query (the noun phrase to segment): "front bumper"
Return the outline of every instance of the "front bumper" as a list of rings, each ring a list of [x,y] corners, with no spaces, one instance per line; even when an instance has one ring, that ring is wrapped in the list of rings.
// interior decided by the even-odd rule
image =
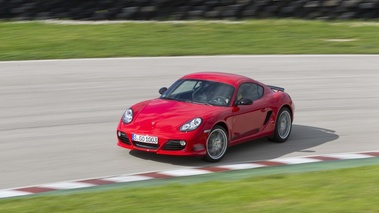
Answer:
[[[165,132],[157,130],[151,131],[136,131],[132,129],[126,128],[122,128],[121,124],[117,129],[118,146],[128,149],[132,150],[136,150],[148,152],[152,152],[158,154],[168,155],[187,156],[204,156],[206,153],[205,145],[209,134],[209,132],[202,130],[197,130],[189,132]],[[158,144],[145,143],[132,140],[132,134],[149,135],[158,137]],[[185,141],[185,145],[183,147],[183,141]]]

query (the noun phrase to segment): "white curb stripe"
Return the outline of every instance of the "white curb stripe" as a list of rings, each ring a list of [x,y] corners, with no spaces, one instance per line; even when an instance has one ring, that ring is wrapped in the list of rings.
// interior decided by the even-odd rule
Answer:
[[[97,185],[86,183],[76,182],[70,181],[66,181],[68,182],[61,182],[46,184],[40,185],[40,187],[43,187],[55,189],[72,189],[83,188],[95,186]]]
[[[0,190],[0,198],[6,198],[10,197],[21,196],[33,194],[34,193],[25,192],[14,190]]]
[[[243,164],[235,164],[231,165],[217,166],[217,168],[222,168],[232,170],[238,170],[249,169],[256,168],[265,167],[265,165],[252,163],[245,163]]]
[[[129,175],[127,176],[118,176],[107,178],[102,178],[101,180],[116,182],[120,182],[118,183],[124,182],[128,182],[139,181],[152,179],[152,177],[145,176],[139,175]]]
[[[212,173],[212,172],[204,170],[196,169],[177,169],[179,170],[167,171],[157,173],[160,174],[172,176],[178,177],[187,176],[198,175]]]
[[[273,161],[285,164],[300,164],[305,163],[320,162],[321,160],[309,158],[299,157],[293,157],[289,158],[279,158],[271,160]]]
[[[326,157],[331,157],[339,159],[360,159],[367,158],[371,158],[374,156],[369,155],[354,153],[343,153],[339,154],[330,154],[322,155]]]

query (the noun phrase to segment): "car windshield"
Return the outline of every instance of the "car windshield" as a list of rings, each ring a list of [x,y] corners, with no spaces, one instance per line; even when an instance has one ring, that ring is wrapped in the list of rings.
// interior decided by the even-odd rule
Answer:
[[[181,79],[174,83],[167,91],[162,94],[161,99],[166,99],[204,104],[218,106],[229,106],[234,92],[234,87],[230,85],[218,82],[208,81],[203,80],[185,79]]]

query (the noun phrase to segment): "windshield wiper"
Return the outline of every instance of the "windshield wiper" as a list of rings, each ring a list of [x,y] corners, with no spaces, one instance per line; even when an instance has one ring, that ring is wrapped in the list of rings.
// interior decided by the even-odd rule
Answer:
[[[205,102],[201,102],[191,101],[191,103],[202,104],[202,105],[213,106],[212,104]]]
[[[181,102],[192,103],[205,105],[209,106],[213,106],[215,105],[205,102],[201,102],[193,101],[186,99],[177,99],[169,97],[159,97],[162,99],[168,100],[172,100]]]
[[[160,97],[160,99],[171,100],[177,100],[177,99],[169,97]]]
[[[172,100],[182,102],[189,102],[191,101],[183,99],[179,99],[168,97],[161,97],[161,99],[170,100]]]

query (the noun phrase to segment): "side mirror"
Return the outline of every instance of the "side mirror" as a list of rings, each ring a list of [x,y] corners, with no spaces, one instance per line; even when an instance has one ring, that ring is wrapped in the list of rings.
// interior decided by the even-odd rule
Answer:
[[[250,99],[248,98],[242,98],[241,100],[237,102],[237,105],[250,105],[254,102]]]
[[[163,93],[167,91],[167,87],[163,87],[159,89],[159,92],[162,96]]]

